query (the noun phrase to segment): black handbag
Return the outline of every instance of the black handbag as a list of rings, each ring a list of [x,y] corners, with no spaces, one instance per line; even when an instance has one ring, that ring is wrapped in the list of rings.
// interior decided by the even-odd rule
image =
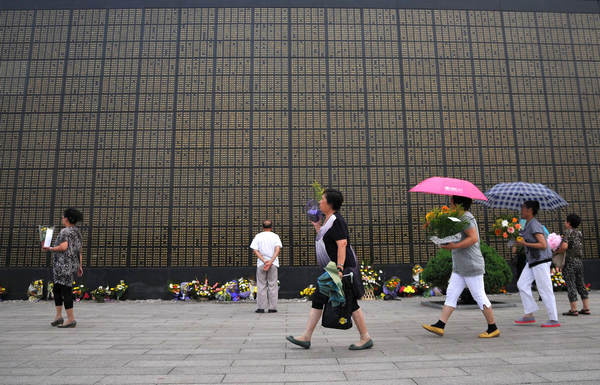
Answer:
[[[345,305],[342,305],[334,307],[331,302],[327,302],[324,307],[322,318],[322,326],[326,328],[338,329],[345,330],[352,328],[352,323],[351,312],[347,301]]]
[[[345,330],[352,328],[352,300],[353,298],[351,282],[346,276],[342,280],[346,301],[344,305],[335,306],[335,308],[330,301],[325,304],[322,317],[322,327]]]

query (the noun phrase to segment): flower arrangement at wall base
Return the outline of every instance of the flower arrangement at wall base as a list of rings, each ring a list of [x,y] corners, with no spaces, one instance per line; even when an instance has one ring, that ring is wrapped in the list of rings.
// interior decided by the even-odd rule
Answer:
[[[492,226],[491,235],[508,241],[509,246],[513,245],[515,239],[517,239],[522,228],[522,226],[519,222],[518,218],[511,216],[501,216],[496,218]]]
[[[237,280],[233,280],[227,282],[222,286],[218,288],[215,293],[215,299],[219,301],[232,301],[236,302],[239,301],[238,283]]]
[[[256,285],[251,281],[245,278],[242,277],[237,280],[238,282],[238,287],[239,295],[240,299],[247,299],[251,297],[253,287]]]
[[[88,292],[88,289],[82,284],[77,285],[74,281],[73,283],[73,288],[72,286],[73,293],[73,297],[76,302],[78,302],[82,300],[86,300],[90,299],[90,296]]]
[[[43,294],[44,282],[41,278],[30,283],[27,294],[28,294],[28,300],[31,302],[36,302],[43,298]]]
[[[175,300],[178,300],[180,296],[181,292],[181,289],[179,284],[172,282],[171,282],[167,284],[167,292],[173,296]]]
[[[364,299],[373,299],[380,294],[381,290],[382,282],[382,275],[383,273],[380,269],[377,273],[370,265],[365,266],[363,262],[360,267],[361,277],[365,291]]]
[[[194,284],[194,291],[192,297],[193,298],[200,301],[207,301],[214,298],[215,288],[219,285],[216,283],[212,286],[209,285],[207,277],[205,280],[203,284],[197,283]]]
[[[316,290],[316,286],[315,288],[313,284],[310,284],[309,286],[300,291],[300,296],[307,300],[311,298],[311,297],[314,293]]]
[[[415,287],[412,285],[407,285],[405,286],[401,286],[398,291],[398,295],[402,297],[412,297],[416,292]]]
[[[566,290],[566,283],[564,279],[561,271],[556,268],[552,267],[554,268],[551,268],[551,279],[553,286],[554,291],[559,291]]]
[[[401,281],[398,277],[394,276],[386,281],[385,282],[382,289],[382,296],[379,297],[381,297],[385,300],[390,300],[396,298],[398,295],[398,291],[400,287]]]
[[[120,280],[119,284],[118,284],[113,288],[111,288],[111,292],[112,298],[118,301],[119,300],[123,300],[125,299],[128,288],[128,286],[124,280]]]
[[[91,291],[91,293],[92,299],[99,303],[103,303],[107,300],[105,299],[110,299],[111,293],[109,286],[104,287],[100,286],[99,287]]]
[[[46,300],[52,300],[54,299],[54,295],[53,291],[54,283],[52,282],[48,282],[47,286],[46,295]]]
[[[462,231],[470,224],[466,221],[461,219],[464,214],[464,210],[459,206],[453,209],[443,205],[441,208],[435,208],[426,214],[423,227],[431,241],[438,245],[459,241],[462,235]]]
[[[0,287],[0,301],[3,301],[5,297],[7,294],[7,289],[5,287],[1,286]]]

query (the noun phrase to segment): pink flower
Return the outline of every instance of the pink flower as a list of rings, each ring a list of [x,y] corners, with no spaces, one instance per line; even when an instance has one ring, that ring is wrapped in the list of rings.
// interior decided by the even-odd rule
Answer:
[[[513,234],[515,230],[513,227],[510,227],[507,229],[508,233]]]

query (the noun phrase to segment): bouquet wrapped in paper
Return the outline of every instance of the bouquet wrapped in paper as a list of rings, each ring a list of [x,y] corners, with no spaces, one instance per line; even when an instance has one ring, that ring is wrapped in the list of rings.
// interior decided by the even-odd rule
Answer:
[[[425,219],[424,227],[430,240],[435,244],[438,245],[446,244],[460,241],[462,237],[462,231],[465,230],[469,223],[461,218],[464,214],[464,210],[459,206],[453,209],[443,205],[441,208],[436,208],[427,213]]]
[[[38,226],[40,241],[43,247],[50,247],[51,245],[53,235],[54,231],[54,227],[52,226],[40,225]]]
[[[30,302],[36,302],[43,298],[43,295],[44,281],[41,279],[31,282],[28,288],[28,298]]]
[[[552,233],[548,235],[547,240],[548,243],[552,251],[556,251],[560,246],[562,242],[562,238],[559,234],[553,233]]]
[[[314,199],[308,201],[306,204],[304,209],[310,221],[315,222],[320,222],[324,217],[323,213],[319,210],[319,201],[321,198],[324,190],[318,181],[314,181],[312,185],[314,195]]]

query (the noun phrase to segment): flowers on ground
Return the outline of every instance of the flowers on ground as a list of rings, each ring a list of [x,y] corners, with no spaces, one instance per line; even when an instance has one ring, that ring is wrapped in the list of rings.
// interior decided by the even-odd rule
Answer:
[[[119,300],[123,299],[127,291],[128,287],[124,280],[120,280],[119,285],[118,283],[112,291],[112,294],[114,298],[114,299]]]
[[[405,297],[409,297],[413,296],[416,292],[415,288],[411,285],[406,285],[408,286],[401,286],[398,293],[401,296]]]
[[[360,269],[361,273],[361,277],[363,282],[364,287],[372,290],[379,289],[382,284],[382,276],[383,272],[380,270],[377,272],[369,265],[366,266],[362,263]]]
[[[7,290],[5,287],[0,286],[0,300],[1,300],[6,296]]]
[[[73,286],[72,289],[73,293],[73,297],[75,301],[79,301],[83,299],[89,299],[89,294],[88,296],[87,293],[87,289],[83,284],[77,285],[76,282],[73,282]],[[85,297],[86,294],[88,298],[83,298]]]
[[[44,282],[42,279],[38,279],[30,284],[28,288],[28,297],[29,301],[34,302],[36,302],[43,298],[43,292]]]
[[[397,296],[401,281],[399,278],[394,276],[385,282],[383,289],[384,299],[385,297],[386,296],[390,296],[393,298]]]
[[[173,282],[169,283],[167,287],[167,291],[174,296],[174,299],[178,299],[180,295],[181,291],[180,285],[176,283],[171,283]]]
[[[111,293],[109,286],[104,287],[100,286],[98,288],[94,289],[91,293],[93,299],[97,302],[103,302],[108,298],[110,297]]]

